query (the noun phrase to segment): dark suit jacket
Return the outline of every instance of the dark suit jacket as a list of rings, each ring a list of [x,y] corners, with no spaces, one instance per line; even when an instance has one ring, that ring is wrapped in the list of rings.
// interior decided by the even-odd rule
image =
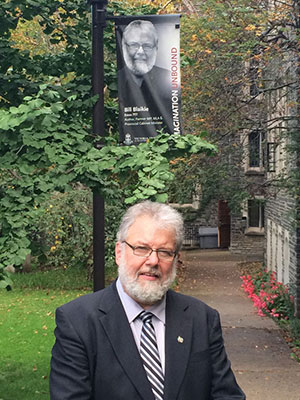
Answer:
[[[172,134],[174,129],[172,119],[172,106],[171,71],[155,66],[154,66],[150,72],[144,75],[141,87],[137,85],[133,79],[130,71],[125,67],[118,71],[119,112],[121,138],[123,139],[126,133],[130,134],[134,137],[151,137],[156,136],[158,130],[164,128],[166,132]],[[145,118],[145,123],[149,116],[153,124],[145,124],[140,121],[140,125],[128,125],[128,118],[124,117],[124,112],[125,107],[146,107],[150,111],[139,112],[137,118]],[[134,117],[132,122],[137,122],[136,117]]]
[[[57,327],[55,331],[56,341],[52,351],[50,382],[51,400],[153,400],[154,398],[128,321],[114,284],[104,290],[83,296],[57,309]],[[176,293],[170,290],[167,294],[166,314],[165,400],[245,400],[244,394],[237,385],[224,349],[218,313],[200,301],[196,299]]]

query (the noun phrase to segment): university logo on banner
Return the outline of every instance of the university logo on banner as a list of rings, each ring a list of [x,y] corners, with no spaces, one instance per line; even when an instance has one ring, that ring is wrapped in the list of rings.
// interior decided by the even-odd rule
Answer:
[[[126,144],[137,144],[145,141],[150,137],[156,136],[162,130],[170,134],[182,134],[180,117],[181,103],[180,78],[180,15],[169,15],[135,16],[128,16],[114,17],[116,28],[118,76],[119,118],[120,140]]]

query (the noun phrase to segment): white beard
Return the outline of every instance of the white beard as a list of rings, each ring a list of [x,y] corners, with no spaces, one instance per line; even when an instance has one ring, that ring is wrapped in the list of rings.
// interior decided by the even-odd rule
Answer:
[[[173,262],[172,269],[170,275],[163,281],[161,281],[161,277],[159,273],[155,267],[142,267],[143,273],[152,273],[160,276],[160,280],[156,281],[148,281],[140,282],[138,276],[139,278],[139,270],[135,276],[131,276],[128,272],[124,260],[122,260],[119,266],[118,270],[118,274],[121,282],[127,294],[139,303],[146,305],[152,305],[159,301],[163,298],[167,291],[171,286],[175,279],[176,275],[176,264],[177,260],[175,259]]]
[[[146,74],[151,70],[153,66],[148,66],[147,62],[143,60],[135,60],[132,64],[131,62],[129,68],[135,75],[142,76]]]

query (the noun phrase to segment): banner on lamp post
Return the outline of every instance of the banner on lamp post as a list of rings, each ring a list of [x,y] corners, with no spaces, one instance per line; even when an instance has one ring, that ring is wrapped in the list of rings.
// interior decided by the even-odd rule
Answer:
[[[168,15],[129,16],[114,17],[116,31],[117,51],[118,78],[119,117],[120,140],[125,144],[138,144],[145,141],[150,137],[156,136],[162,130],[170,134],[182,134],[180,113],[181,108],[180,71],[180,15]]]

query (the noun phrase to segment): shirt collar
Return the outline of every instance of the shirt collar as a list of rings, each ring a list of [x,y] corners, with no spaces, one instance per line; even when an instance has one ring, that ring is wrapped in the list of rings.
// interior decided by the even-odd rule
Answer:
[[[118,277],[116,285],[117,290],[123,306],[128,319],[129,323],[133,322],[144,309],[134,300],[125,292],[119,278]],[[147,309],[149,311],[165,325],[165,319],[166,299],[165,295],[162,300]]]

